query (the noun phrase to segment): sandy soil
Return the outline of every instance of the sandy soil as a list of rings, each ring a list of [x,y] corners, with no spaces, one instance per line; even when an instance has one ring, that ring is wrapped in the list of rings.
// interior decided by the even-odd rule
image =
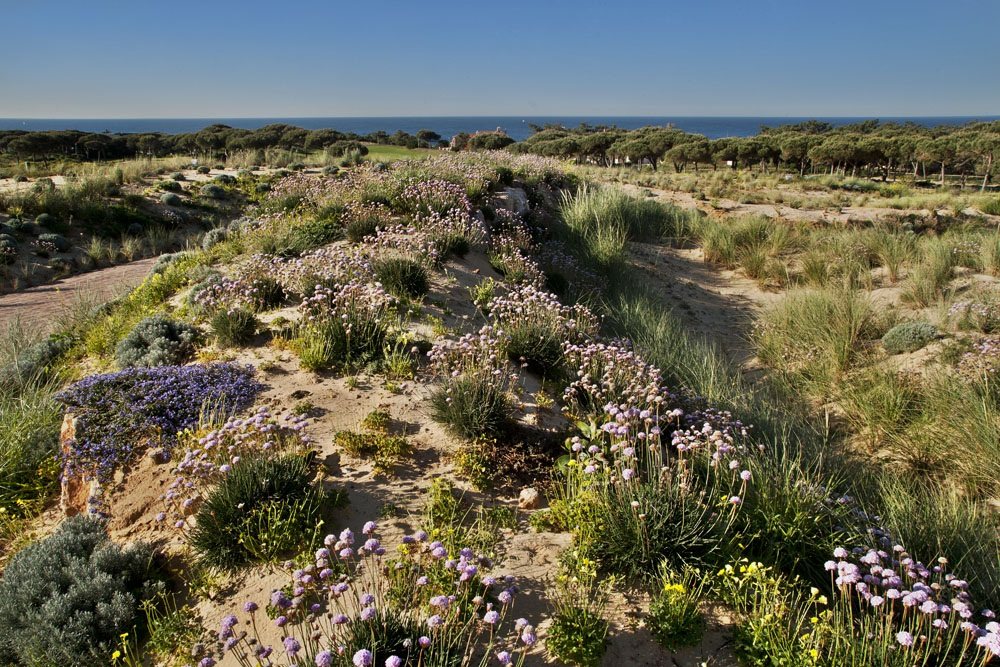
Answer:
[[[51,330],[63,314],[77,303],[84,302],[99,304],[107,301],[139,284],[157,260],[153,257],[69,277],[48,284],[29,288],[16,292],[0,295],[0,330],[18,320],[23,324],[46,331]]]

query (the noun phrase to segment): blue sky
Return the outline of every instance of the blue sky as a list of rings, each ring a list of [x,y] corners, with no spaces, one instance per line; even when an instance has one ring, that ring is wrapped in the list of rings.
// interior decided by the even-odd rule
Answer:
[[[301,1],[0,0],[5,29],[0,44],[0,117],[196,117],[460,115],[1000,115],[1000,3],[993,0],[906,1],[664,0],[510,0],[506,2],[409,0]]]

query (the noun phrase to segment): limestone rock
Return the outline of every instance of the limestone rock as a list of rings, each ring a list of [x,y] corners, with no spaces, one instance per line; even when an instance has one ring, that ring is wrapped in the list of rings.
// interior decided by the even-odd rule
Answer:
[[[524,510],[537,509],[541,502],[541,497],[539,491],[532,487],[527,487],[522,489],[519,495],[518,505],[519,509]]]

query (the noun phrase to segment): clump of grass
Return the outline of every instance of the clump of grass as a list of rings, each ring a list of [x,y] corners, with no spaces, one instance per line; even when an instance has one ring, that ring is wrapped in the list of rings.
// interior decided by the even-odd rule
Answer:
[[[506,386],[488,369],[468,371],[448,380],[432,397],[433,418],[446,426],[457,435],[468,439],[493,438],[500,436],[506,429],[511,420],[512,406]]]
[[[241,307],[230,309],[223,308],[217,311],[210,320],[210,327],[217,342],[224,347],[240,347],[248,344],[254,339],[260,324],[256,316],[250,309]]]
[[[377,280],[393,295],[402,298],[418,298],[427,294],[429,287],[427,271],[422,263],[414,259],[406,257],[385,257],[376,260],[373,264],[373,269]]]
[[[252,457],[240,461],[208,496],[196,514],[196,525],[189,534],[191,547],[203,563],[224,570],[233,570],[255,562],[268,562],[310,546],[320,527],[320,513],[324,494],[311,485],[312,474],[304,456],[287,455],[279,458]]]
[[[952,277],[953,269],[956,264],[956,258],[952,247],[941,239],[936,239],[929,242],[925,247],[921,262],[913,269],[901,295],[903,300],[921,307],[925,307],[937,301],[943,294]]]
[[[872,306],[868,299],[854,291],[840,288],[829,288],[821,290],[803,289],[790,291],[782,300],[762,315],[754,335],[761,359],[788,376],[793,376],[828,387],[847,369],[861,352],[861,343],[877,333]]]
[[[586,253],[593,263],[608,270],[624,260],[626,245],[629,241],[653,241],[668,237],[685,238],[690,232],[690,217],[679,209],[664,206],[652,200],[631,196],[619,188],[609,187],[597,188],[586,186],[571,194],[564,194],[560,206],[561,217],[570,238],[579,250]]]

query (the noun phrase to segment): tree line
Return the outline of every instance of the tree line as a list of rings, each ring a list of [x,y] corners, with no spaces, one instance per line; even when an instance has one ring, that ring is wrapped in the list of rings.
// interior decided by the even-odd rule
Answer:
[[[805,173],[824,173],[887,178],[893,175],[906,174],[925,179],[934,173],[944,185],[946,173],[960,175],[963,187],[969,177],[981,178],[981,189],[985,189],[993,177],[1000,152],[1000,121],[971,123],[966,125],[927,127],[914,123],[887,123],[872,120],[836,127],[826,122],[814,121],[771,127],[764,126],[756,136],[712,139],[675,128],[654,126],[625,130],[610,126],[582,125],[573,129],[557,125],[532,126],[533,135],[509,148],[514,151],[537,154],[605,166],[626,164],[656,168],[663,162],[670,163],[678,173],[691,168],[746,167],[763,171],[785,169]]]
[[[216,123],[196,132],[171,134],[157,132],[145,133],[93,133],[74,130],[46,131],[0,130],[0,152],[19,160],[77,159],[83,161],[156,157],[181,154],[206,155],[216,158],[238,151],[275,148],[305,152],[325,150],[340,154],[357,147],[362,142],[403,146],[413,148],[447,145],[439,133],[429,130],[420,130],[415,135],[400,131],[392,134],[382,131],[362,135],[329,129],[310,130],[286,124],[271,124],[255,130],[237,128]]]

